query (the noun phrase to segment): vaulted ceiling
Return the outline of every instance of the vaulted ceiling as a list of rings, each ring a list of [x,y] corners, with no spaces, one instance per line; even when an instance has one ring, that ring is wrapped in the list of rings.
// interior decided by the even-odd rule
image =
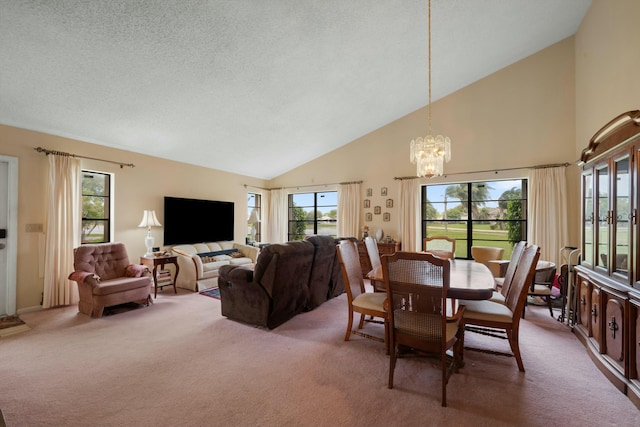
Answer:
[[[73,0],[0,1],[0,123],[268,180],[337,148],[426,105],[428,73],[428,0],[203,0],[177,1],[121,0],[99,1]],[[592,1],[588,0],[432,0],[432,99],[437,100],[575,33]]]

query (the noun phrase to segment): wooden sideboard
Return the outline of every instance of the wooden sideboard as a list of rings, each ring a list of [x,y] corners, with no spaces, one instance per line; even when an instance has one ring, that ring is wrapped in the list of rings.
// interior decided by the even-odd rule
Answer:
[[[359,253],[359,257],[362,271],[364,277],[366,278],[366,274],[372,270],[372,267],[367,249],[364,241],[360,240],[357,243]],[[394,253],[400,250],[400,242],[385,243],[379,242],[377,245],[380,256]]]

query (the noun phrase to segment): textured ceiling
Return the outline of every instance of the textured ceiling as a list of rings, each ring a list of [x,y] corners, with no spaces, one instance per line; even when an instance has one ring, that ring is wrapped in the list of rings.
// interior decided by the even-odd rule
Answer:
[[[184,1],[124,0],[0,0],[0,123],[269,180],[427,105],[427,0],[197,0]],[[575,33],[590,4],[590,0],[432,0],[432,97],[434,101]]]

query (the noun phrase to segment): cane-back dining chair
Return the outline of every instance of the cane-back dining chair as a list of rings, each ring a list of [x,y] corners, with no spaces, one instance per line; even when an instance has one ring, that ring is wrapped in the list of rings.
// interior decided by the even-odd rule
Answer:
[[[520,371],[525,372],[519,347],[519,324],[529,287],[532,282],[540,252],[539,246],[531,245],[524,249],[517,266],[504,303],[494,302],[488,300],[478,301],[472,301],[466,300],[460,303],[466,305],[462,320],[466,332],[477,332],[490,336],[507,339],[511,349],[511,353],[464,347],[464,350],[471,350],[485,352],[492,354],[510,356],[515,357]]]
[[[387,345],[387,336],[388,332],[387,327],[387,313],[384,308],[384,303],[386,299],[386,293],[380,292],[366,292],[356,243],[348,240],[343,240],[338,245],[338,255],[347,294],[348,308],[348,323],[345,338],[345,342],[349,340],[351,334],[357,335],[374,340],[383,342]],[[384,324],[384,338],[368,334],[361,331],[364,325],[365,320],[372,323]],[[357,330],[353,328],[353,321],[354,313],[360,313],[360,318]],[[367,315],[373,318],[369,320],[364,319]]]
[[[372,272],[381,269],[381,261],[380,257],[377,243],[375,239],[369,236],[364,238],[365,245],[370,261],[372,268]],[[382,283],[370,278],[374,291],[379,292],[384,292],[384,286]]]
[[[555,278],[557,269],[556,264],[550,261],[539,261],[537,264],[535,274],[528,293],[528,296],[533,297],[538,297],[542,299],[546,302],[551,317],[553,317],[552,298],[551,299],[553,284]],[[525,303],[525,308],[522,314],[524,319],[527,303]]]
[[[394,371],[399,354],[411,351],[421,354],[435,355],[440,359],[442,376],[441,401],[442,406],[447,406],[446,385],[451,375],[460,364],[464,330],[459,323],[465,307],[460,307],[453,316],[447,318],[447,295],[450,277],[450,261],[428,253],[399,252],[382,257],[383,276],[388,300],[389,322],[389,342],[390,362],[388,387],[393,388]],[[446,351],[453,348],[453,359],[448,359]]]
[[[455,239],[444,236],[433,236],[424,238],[424,242],[423,247],[424,251],[431,253],[441,258],[454,259],[455,257],[456,242]]]

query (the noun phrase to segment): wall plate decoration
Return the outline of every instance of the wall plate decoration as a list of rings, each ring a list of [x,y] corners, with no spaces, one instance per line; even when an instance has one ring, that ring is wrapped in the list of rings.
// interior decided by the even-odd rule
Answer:
[[[372,221],[372,215],[369,211],[369,213],[366,213],[365,221],[370,222]]]
[[[381,214],[381,207],[379,206],[375,206],[374,209],[374,214],[379,215],[377,214]]]
[[[390,221],[390,213],[386,212],[383,215],[383,221],[388,222]]]
[[[366,196],[368,197],[372,197],[372,188],[367,188],[366,191]]]
[[[389,208],[393,208],[393,199],[387,199],[386,202],[386,207]]]
[[[381,190],[381,196],[386,197],[387,195],[387,187],[382,187]]]
[[[370,208],[370,200],[368,199],[364,199],[364,208]]]

